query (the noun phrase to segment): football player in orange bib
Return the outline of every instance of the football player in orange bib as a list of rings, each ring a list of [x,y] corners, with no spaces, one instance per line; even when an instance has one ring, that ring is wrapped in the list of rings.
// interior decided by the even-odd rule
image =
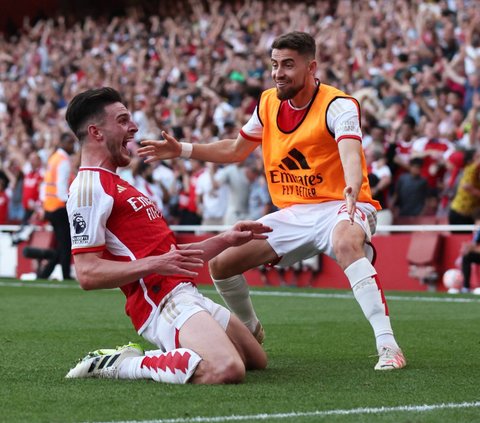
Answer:
[[[209,143],[193,144],[179,142],[164,131],[162,141],[144,140],[138,154],[150,161],[180,157],[223,163],[244,161],[257,147],[261,146],[266,177],[272,201],[280,209],[258,220],[274,230],[266,240],[252,240],[244,245],[226,250],[210,261],[210,271],[216,287],[226,303],[258,339],[263,338],[263,329],[254,311],[243,272],[263,264],[289,265],[299,260],[323,253],[333,258],[345,272],[357,300],[374,331],[379,358],[375,370],[399,369],[407,365],[404,356],[393,335],[387,305],[373,264],[375,253],[370,241],[376,226],[376,213],[381,207],[371,196],[362,144],[359,103],[354,98],[331,86],[322,83],[315,76],[317,68],[315,39],[303,32],[291,32],[278,37],[272,44],[271,62],[274,87],[263,92],[254,113],[235,139],[225,139]]]

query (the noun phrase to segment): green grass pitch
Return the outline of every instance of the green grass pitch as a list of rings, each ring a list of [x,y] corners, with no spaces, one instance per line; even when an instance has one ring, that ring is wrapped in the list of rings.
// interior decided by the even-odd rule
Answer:
[[[66,380],[63,375],[89,350],[111,347],[133,341],[150,348],[135,332],[123,311],[124,299],[120,290],[83,292],[74,284],[30,282],[25,284],[12,280],[0,281],[0,406],[0,422],[158,422],[162,423],[239,421],[246,422],[457,422],[480,422],[480,297],[425,293],[386,293],[396,335],[407,357],[408,365],[401,371],[377,372],[372,369],[376,361],[373,335],[356,302],[348,291],[277,289],[252,290],[252,297],[267,334],[265,346],[270,358],[267,371],[248,373],[245,384],[230,386],[168,385],[147,381],[101,380]],[[221,301],[211,287],[200,286],[200,290],[217,301]]]

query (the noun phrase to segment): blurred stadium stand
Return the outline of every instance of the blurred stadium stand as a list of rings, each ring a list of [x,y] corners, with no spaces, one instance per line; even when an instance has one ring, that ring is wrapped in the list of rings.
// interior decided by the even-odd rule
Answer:
[[[116,0],[44,0],[40,1],[36,0],[25,0],[9,1],[1,0],[0,27],[0,32],[9,35],[14,35],[22,26],[23,18],[28,17],[33,24],[38,20],[53,17],[60,13],[80,17],[90,14],[105,14],[111,16],[117,14],[124,14],[126,9],[129,5],[147,3],[140,1]],[[157,2],[149,2],[152,4]]]

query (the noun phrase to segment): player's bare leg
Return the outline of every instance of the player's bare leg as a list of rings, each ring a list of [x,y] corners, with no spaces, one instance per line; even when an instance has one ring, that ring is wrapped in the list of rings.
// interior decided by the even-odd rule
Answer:
[[[247,283],[243,275],[245,271],[267,263],[274,262],[279,258],[266,240],[253,240],[241,246],[229,248],[210,261],[209,266],[211,275],[217,290],[226,304],[240,319],[255,336],[260,344],[264,336],[262,327],[257,317],[252,304]]]
[[[236,315],[232,313],[226,331],[227,335],[237,350],[243,361],[247,370],[263,370],[267,365],[267,355],[263,349],[252,334]]]
[[[195,351],[202,359],[190,381],[194,383],[208,384],[229,383],[240,383],[245,379],[246,364],[250,366],[255,365],[257,369],[266,367],[266,356],[260,346],[253,347],[256,342],[253,337],[243,325],[237,320],[232,326],[230,322],[226,331],[230,332],[240,329],[240,334],[235,334],[235,345],[227,334],[208,312],[199,312],[190,317],[181,328],[179,334],[179,342],[182,347]]]
[[[365,234],[362,228],[357,224],[352,224],[348,221],[340,221],[335,227],[333,235],[333,246],[337,261],[344,271],[351,285],[354,295],[364,314],[370,323],[374,331],[377,348],[380,358],[374,369],[383,370],[401,368],[406,365],[405,359],[394,337],[386,301],[374,267],[365,256],[364,250]]]

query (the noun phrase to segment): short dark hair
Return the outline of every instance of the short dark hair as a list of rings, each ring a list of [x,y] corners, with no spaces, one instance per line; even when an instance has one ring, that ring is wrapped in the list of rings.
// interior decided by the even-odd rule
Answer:
[[[60,142],[64,143],[65,142],[69,142],[73,140],[74,142],[74,138],[72,134],[73,133],[67,132],[62,132],[60,136]]]
[[[408,115],[404,117],[402,121],[402,124],[407,125],[413,129],[414,129],[416,125],[416,121],[415,120],[412,116]]]
[[[294,31],[289,33],[284,34],[276,38],[273,42],[271,48],[274,49],[290,49],[296,51],[303,56],[309,57],[311,59],[315,59],[316,51],[316,45],[315,40],[310,34],[303,32],[298,31]]]
[[[115,89],[108,87],[104,87],[100,88],[87,90],[76,95],[70,102],[67,108],[66,115],[66,120],[69,126],[72,131],[80,141],[86,136],[86,130],[85,125],[92,117],[103,118],[105,113],[104,106],[118,102],[123,103],[120,95]]]
[[[409,165],[411,166],[422,167],[424,162],[423,158],[419,157],[414,157],[409,160]]]
[[[60,134],[60,137],[59,142],[60,146],[64,146],[70,144],[70,143],[75,142],[75,138],[73,134],[69,131],[65,131]]]

